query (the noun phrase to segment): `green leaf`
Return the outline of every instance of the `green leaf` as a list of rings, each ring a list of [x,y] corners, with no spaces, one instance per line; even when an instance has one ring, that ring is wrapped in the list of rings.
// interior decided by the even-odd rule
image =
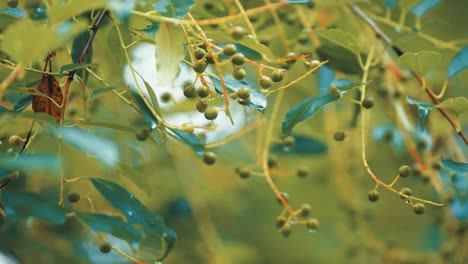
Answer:
[[[122,65],[126,63],[126,59],[125,57],[124,50],[120,42],[119,36],[115,25],[113,25],[108,32],[107,39],[108,46],[109,50],[109,54],[112,60],[118,65]],[[130,32],[128,27],[119,27],[120,33],[121,33],[124,44],[124,45],[128,45],[133,41],[132,36]]]
[[[91,36],[91,34],[89,30],[84,30],[73,39],[72,47],[71,52],[72,59],[74,63],[79,63],[79,60],[82,53],[85,48],[87,43]],[[81,69],[77,69],[76,75],[82,78],[84,84],[86,85],[87,83],[88,78],[89,74],[88,72]],[[90,63],[92,62],[93,50],[93,45],[91,45],[88,50],[87,54],[85,55],[83,63]]]
[[[171,131],[185,143],[195,152],[197,156],[203,156],[205,152],[205,147],[202,141],[195,135],[181,130],[171,129]]]
[[[29,217],[34,217],[51,224],[64,224],[66,217],[66,213],[65,209],[59,206],[58,202],[45,199],[43,195],[30,192],[13,192],[9,191],[2,194],[2,199],[4,206],[4,210],[7,215],[7,219],[14,221],[25,220]]]
[[[71,127],[67,128],[62,128],[62,137],[64,141],[71,146],[81,151],[89,154],[95,157],[105,165],[109,167],[113,167],[119,160],[119,155],[120,155],[118,147],[116,143],[108,139],[101,138],[87,132],[78,128]]]
[[[398,1],[399,0],[384,0],[384,4],[386,8],[390,8],[391,9],[395,7],[397,5]]]
[[[285,118],[282,122],[282,137],[284,138],[290,134],[294,126],[301,122],[302,122],[310,118],[320,109],[327,104],[334,101],[340,99],[339,95],[332,94],[328,94],[318,97],[308,98],[296,105],[288,111]]]
[[[327,66],[335,70],[350,74],[361,74],[362,72],[357,55],[348,49],[336,44],[326,40],[322,41],[320,48],[315,49],[322,61],[328,60]],[[367,57],[363,54],[359,54],[364,62]]]
[[[136,5],[135,0],[108,0],[108,8],[110,8],[117,16],[121,21],[125,22],[127,21],[129,16],[134,9]]]
[[[244,81],[240,80],[236,80],[228,77],[224,77],[224,82],[229,93],[234,93],[241,88],[245,87],[249,89],[250,93],[250,103],[246,105],[261,111],[264,111],[267,105],[267,100],[265,95],[261,93],[258,89],[252,89],[250,85]],[[215,76],[209,76],[216,89],[217,93],[222,93],[223,89],[219,77]]]
[[[86,213],[81,213],[77,212],[76,214],[78,218],[86,223],[93,231],[98,232],[103,232],[125,240],[129,245],[133,245],[137,244],[142,240],[143,236],[143,232],[137,229],[132,225],[122,220],[122,218],[117,216],[110,216],[102,214]]]
[[[358,55],[360,51],[360,49],[357,41],[353,35],[345,32],[340,29],[334,29],[336,28],[331,29],[319,28],[314,31],[318,36],[327,40],[350,51],[355,54]]]
[[[72,63],[74,64],[68,64],[61,66],[60,71],[61,76],[63,76],[74,70],[83,69],[93,66],[96,66],[96,64],[92,64],[88,63],[89,64],[76,63]]]
[[[431,9],[438,5],[440,2],[440,0],[424,0],[412,8],[412,13],[415,14],[416,17],[421,17]]]
[[[262,54],[270,58],[275,58],[269,47],[262,44],[258,43],[254,40],[248,37],[244,37],[239,40],[234,40],[230,34],[226,32],[222,31],[206,31],[206,34],[216,42],[223,43],[237,43],[250,49],[247,54],[243,54],[247,57],[254,60],[255,58],[260,57],[260,60]],[[252,53],[250,50],[257,52],[259,54]],[[242,49],[238,51],[242,52]]]
[[[159,12],[162,16],[179,19],[183,18],[190,10],[194,4],[195,4],[193,0],[159,0],[158,2],[153,4],[154,9]]]
[[[448,69],[447,76],[449,78],[468,68],[468,46],[462,49],[459,53],[457,53],[451,62]]]
[[[36,171],[52,172],[57,170],[60,168],[61,164],[57,156],[53,155],[43,154],[23,154],[14,159],[6,158],[0,158],[0,169],[11,171],[27,171],[31,170]]]
[[[438,66],[441,59],[441,56],[438,52],[424,50],[416,53],[407,52],[398,58],[399,65],[406,67],[412,71],[420,74],[421,75],[425,75],[430,70],[435,67]]]
[[[434,104],[430,103],[423,102],[415,100],[409,97],[407,97],[407,100],[408,104],[417,106],[420,119],[420,129],[423,130],[425,129],[426,123],[430,113],[435,106]]]
[[[234,44],[236,47],[237,53],[241,53],[247,58],[251,60],[258,61],[262,59],[262,55],[256,51],[248,47],[238,43],[234,43]],[[223,53],[222,53],[218,55],[218,58],[221,60],[229,60],[230,58],[230,56],[228,56]],[[221,48],[222,48],[228,44],[230,43],[221,43],[217,45]]]
[[[158,257],[158,259],[162,259],[167,255],[174,245],[176,239],[176,235],[171,229],[167,228],[162,217],[146,208],[136,197],[117,184],[113,182],[102,179],[94,178],[89,178],[95,187],[111,205],[122,212],[127,219],[127,222],[134,225],[140,225],[144,228],[145,236],[145,240],[155,236],[164,244],[160,246],[152,244],[152,250],[158,251],[156,250],[162,251]]]
[[[356,87],[363,85],[346,79],[336,79],[331,82],[330,86],[335,88],[339,90],[342,95]]]
[[[92,89],[90,96],[91,100],[92,99],[96,98],[99,94],[112,91],[116,89],[116,87],[110,86],[111,87],[106,87],[96,88]]]
[[[452,98],[448,99],[441,103],[437,105],[437,108],[443,109],[449,112],[454,117],[457,127],[457,131],[461,131],[459,116],[465,113],[468,109],[468,101],[466,97],[455,97],[457,98]]]
[[[155,130],[158,124],[158,121],[151,111],[151,110],[146,104],[138,92],[132,89],[130,91],[133,99],[141,113],[142,113],[149,125],[150,130]]]
[[[157,76],[158,85],[163,85],[173,80],[178,75],[180,68],[179,64],[185,55],[184,46],[186,42],[184,33],[181,26],[174,25],[169,23],[161,23],[160,27],[156,35],[155,41],[156,41],[155,49]]]
[[[65,2],[59,2],[65,4],[56,4],[51,6],[47,11],[47,13],[51,23],[57,23],[71,18],[79,15],[87,11],[94,9],[104,8],[109,0],[95,0],[91,1],[73,0]]]
[[[399,7],[402,9],[407,11],[408,10],[412,7],[416,5],[417,3],[421,1],[422,0],[399,0],[398,3]]]
[[[297,135],[293,135],[295,142],[294,146],[290,147],[285,147],[283,143],[279,143],[272,145],[271,150],[273,153],[277,153],[297,155],[318,155],[326,153],[328,149],[327,145],[323,142],[308,136]]]
[[[103,122],[85,121],[80,121],[81,126],[82,125],[94,127],[106,128],[114,130],[128,133],[135,134],[139,129],[137,128],[125,126],[120,124]]]
[[[441,159],[441,164],[448,169],[456,172],[462,174],[468,173],[468,163],[457,162],[452,160],[446,159]]]
[[[26,15],[24,11],[18,8],[8,8],[0,10],[0,31],[2,31],[9,25],[18,21],[19,20],[23,19]]]
[[[10,112],[17,113],[22,111],[31,103],[32,99],[32,95],[30,94],[22,94],[19,99],[14,105],[13,109],[8,109],[2,106],[0,106],[0,113],[5,112]]]

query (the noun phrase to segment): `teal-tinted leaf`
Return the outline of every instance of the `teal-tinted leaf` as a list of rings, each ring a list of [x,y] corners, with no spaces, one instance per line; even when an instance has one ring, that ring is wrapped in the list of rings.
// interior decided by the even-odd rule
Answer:
[[[412,8],[412,13],[416,15],[414,16],[420,17],[436,6],[440,3],[440,0],[424,0]]]
[[[352,81],[345,79],[336,79],[331,82],[330,86],[335,88],[339,90],[341,94],[344,94],[349,91],[356,87],[357,87],[363,84],[356,83]]]
[[[18,8],[8,8],[0,10],[0,30],[2,31],[9,25],[23,18],[25,15],[24,11]]]
[[[197,136],[181,130],[171,129],[171,131],[185,143],[195,152],[197,156],[203,156],[205,152],[205,147],[203,143]]]
[[[163,250],[158,258],[162,259],[167,255],[174,245],[176,239],[176,235],[171,229],[167,228],[162,217],[146,208],[139,200],[121,186],[113,182],[102,179],[94,178],[89,178],[95,187],[111,205],[122,212],[127,219],[128,223],[142,226],[146,235],[145,239],[152,236],[156,236],[164,245],[157,249],[157,245],[152,245],[153,250]]]
[[[144,101],[141,97],[139,93],[138,93],[132,89],[131,92],[130,90],[134,102],[137,106],[140,111],[143,115],[148,123],[151,131],[155,129],[156,129],[157,125],[158,125],[158,121],[151,111],[151,110]]]
[[[62,137],[64,141],[71,146],[81,151],[89,154],[95,157],[105,165],[111,167],[115,165],[119,160],[120,153],[118,147],[116,143],[108,139],[98,137],[85,131],[78,128],[71,127],[67,128],[63,128],[62,133]]]
[[[424,50],[416,53],[407,52],[398,58],[398,62],[403,66],[406,67],[412,71],[420,74],[421,75],[425,75],[430,70],[438,65],[441,59],[441,56],[438,52]]]
[[[90,94],[91,99],[95,98],[98,95],[102,93],[113,91],[115,89],[117,89],[115,87],[111,86],[110,87],[106,87],[94,88],[91,92],[91,96]]]
[[[264,111],[267,105],[267,101],[266,96],[261,93],[258,89],[251,89],[250,85],[244,81],[240,80],[236,80],[229,77],[224,77],[224,81],[226,88],[229,93],[234,93],[241,88],[245,87],[249,89],[250,93],[250,103],[246,105],[261,111]],[[216,91],[219,93],[223,93],[222,85],[219,77],[215,76],[210,76],[211,81],[215,86]]]
[[[61,164],[57,156],[53,155],[39,154],[23,154],[14,159],[4,158],[0,158],[0,169],[11,171],[29,171],[27,170],[42,171],[48,172],[57,170],[60,168]]]
[[[84,69],[93,66],[97,66],[94,64],[86,64],[78,63],[74,63],[72,64],[68,64],[61,66],[60,70],[61,76],[63,76],[74,70]]]
[[[409,10],[419,2],[422,0],[402,0],[398,1],[399,8],[402,9],[406,11]]]
[[[117,217],[100,214],[86,213],[76,213],[77,217],[81,220],[85,222],[93,231],[106,233],[122,239],[126,241],[131,245],[135,245],[139,243],[143,237],[143,232],[137,229],[129,223],[123,221],[121,217]]]
[[[455,218],[459,220],[464,220],[468,219],[468,201],[467,203],[466,199],[462,199],[462,197],[456,197],[451,203],[451,207],[452,213]]]
[[[407,97],[408,104],[417,106],[420,119],[420,129],[423,130],[425,129],[426,123],[430,113],[435,106],[435,105],[431,103],[421,102],[413,99],[409,97]]]
[[[121,21],[126,22],[129,16],[135,7],[136,3],[135,4],[135,0],[108,0],[108,6],[117,16]]]
[[[359,54],[360,49],[358,43],[356,39],[352,34],[348,33],[345,32],[340,29],[336,29],[334,28],[330,29],[320,28],[314,31],[316,34],[322,38],[346,49],[357,55],[358,54]]]
[[[158,2],[153,4],[154,9],[159,12],[162,16],[169,17],[179,19],[183,18],[190,10],[193,5],[195,4],[193,0],[159,0]]]
[[[87,43],[91,36],[91,34],[89,30],[84,30],[74,38],[72,45],[71,54],[73,62],[74,63],[81,63],[79,60],[82,53]],[[89,74],[86,70],[78,69],[76,73],[77,75],[78,76],[82,78],[84,84],[86,85]],[[82,63],[90,63],[92,62],[93,50],[93,45],[91,45],[88,50],[87,54],[86,54]]]
[[[156,63],[156,72],[158,84],[163,85],[168,83],[174,79],[179,73],[180,68],[179,64],[185,56],[184,46],[186,42],[184,31],[181,26],[176,25],[169,23],[162,23],[156,35],[155,41],[156,41],[155,49]]]
[[[2,106],[0,106],[0,113],[5,112],[13,112],[15,113],[23,111],[31,102],[32,100],[32,95],[30,94],[22,94],[14,105],[12,110],[6,108]]]
[[[326,153],[328,149],[327,145],[323,142],[308,136],[296,135],[291,135],[295,138],[295,143],[293,147],[286,147],[281,143],[279,143],[272,145],[271,151],[275,153],[291,154],[296,155],[318,155]]]
[[[137,31],[144,32],[148,34],[151,39],[154,39],[158,30],[159,30],[160,24],[159,22],[149,20],[150,24],[145,27],[141,29],[134,29]]]
[[[288,111],[285,118],[282,122],[282,136],[283,138],[289,135],[295,125],[306,120],[310,118],[320,109],[327,104],[337,100],[341,97],[338,95],[332,94],[328,94],[318,97],[308,98],[296,105]]]
[[[468,173],[468,163],[458,162],[452,160],[446,159],[441,159],[441,163],[444,167],[457,173],[464,174]]]
[[[34,193],[28,192],[13,192],[9,191],[2,194],[2,199],[4,206],[4,210],[9,220],[13,221],[20,220],[24,220],[30,217],[35,217],[52,224],[64,224],[66,217],[66,213],[65,209],[59,206],[57,201],[53,201],[45,199],[44,196]]]
[[[406,147],[405,142],[403,137],[401,133],[397,128],[392,125],[380,125],[382,126],[378,126],[373,129],[373,138],[378,142],[388,142],[392,144],[395,150],[399,152],[405,151]]]
[[[320,47],[316,49],[316,50],[322,61],[328,60],[327,66],[328,66],[334,70],[339,71],[350,74],[361,74],[362,70],[360,65],[356,54],[340,45],[331,42],[326,40],[323,40]],[[360,54],[362,60],[365,61],[366,59],[366,55]]]
[[[448,69],[447,76],[449,78],[468,68],[468,47],[464,47],[459,53],[457,53],[451,62]]]
[[[384,4],[386,8],[391,8],[391,9],[395,7],[397,5],[398,1],[399,0],[384,0]]]
[[[251,38],[245,37],[239,40],[234,40],[230,34],[226,32],[222,31],[206,31],[206,33],[209,37],[214,39],[215,42],[226,43],[237,43],[249,49],[244,49],[246,52],[245,56],[253,60],[254,59],[260,56],[261,59],[261,53],[269,58],[274,58],[274,56],[269,48],[266,46],[257,42]],[[257,54],[251,52],[251,50],[255,51]]]
[[[323,95],[327,94],[330,87],[331,82],[335,79],[335,75],[336,75],[335,71],[326,65],[322,65],[319,70],[318,72],[318,76],[319,94]]]
[[[287,3],[292,4],[301,4],[310,3],[314,2],[314,0],[287,0]]]

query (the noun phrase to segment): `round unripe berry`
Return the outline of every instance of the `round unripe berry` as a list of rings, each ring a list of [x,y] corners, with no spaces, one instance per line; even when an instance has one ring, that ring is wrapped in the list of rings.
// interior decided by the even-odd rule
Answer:
[[[268,158],[267,165],[268,163],[268,168],[272,168],[276,167],[278,162],[278,158],[276,156],[272,155],[271,154]]]
[[[280,216],[276,218],[276,225],[278,228],[282,228],[286,222],[287,220],[284,216]]]
[[[251,176],[251,172],[250,168],[246,167],[242,167],[238,169],[238,174],[241,178],[245,179],[250,177]]]
[[[369,109],[373,107],[374,105],[374,101],[372,97],[367,97],[363,99],[362,103],[362,107],[366,109]]]
[[[320,65],[321,62],[318,60],[313,60],[311,61],[309,66],[312,68],[314,68]]]
[[[207,63],[203,60],[199,60],[194,64],[193,69],[198,73],[203,73],[207,67]]]
[[[9,144],[13,146],[17,146],[21,144],[20,143],[24,140],[19,136],[17,135],[13,135],[9,137],[8,142]]]
[[[405,165],[401,166],[398,170],[398,173],[400,177],[408,177],[411,173],[411,168],[409,166]]]
[[[210,64],[214,64],[215,62],[213,57],[217,55],[215,54],[216,55],[208,54],[206,57],[206,62]]]
[[[311,211],[311,205],[309,204],[302,204],[300,210],[299,214],[301,215],[299,216],[305,217],[309,216],[309,215]]]
[[[165,103],[169,102],[172,98],[172,94],[168,92],[165,92],[161,94],[160,98],[163,103]]]
[[[259,81],[260,86],[265,89],[268,89],[272,84],[272,79],[271,81],[270,77],[266,76],[261,76],[260,80]]]
[[[216,161],[216,157],[215,153],[211,152],[205,152],[205,154],[203,156],[203,162],[207,165],[213,165]]]
[[[194,55],[197,60],[200,60],[204,58],[206,54],[206,51],[204,49],[198,48],[194,51]]]
[[[215,120],[217,118],[218,114],[218,109],[214,107],[209,107],[204,113],[205,118],[208,120]]]
[[[309,230],[313,230],[313,231],[317,230],[319,226],[319,222],[318,220],[314,218],[311,218],[307,220],[306,225],[307,229]]]
[[[233,64],[239,66],[245,63],[245,56],[241,53],[238,53],[234,54],[231,58],[232,65]]]
[[[145,141],[149,136],[149,134],[150,134],[148,129],[145,128],[141,128],[143,129],[138,130],[136,134],[136,136],[137,140],[141,141]]]
[[[192,124],[188,123],[183,123],[182,126],[184,131],[190,134],[193,134],[194,130],[194,128]]]
[[[419,215],[424,214],[425,210],[425,205],[422,203],[417,203],[413,205],[413,212]]]
[[[302,178],[308,176],[309,172],[308,168],[302,167],[304,168],[299,168],[297,171],[297,176]]]
[[[279,82],[283,80],[284,76],[284,75],[283,71],[279,70],[274,70],[271,75],[271,80],[274,82]]]
[[[107,243],[104,243],[99,246],[99,250],[103,253],[106,254],[110,252],[112,248],[112,247],[109,243],[105,242]]]
[[[289,147],[290,148],[294,146],[295,144],[295,138],[293,136],[289,136],[283,139],[283,144],[285,147]]]
[[[9,0],[7,1],[8,7],[12,8],[16,8],[18,6],[18,2],[20,1],[17,0]]]
[[[242,68],[236,68],[238,67],[234,68],[232,74],[233,78],[237,80],[241,80],[245,78],[246,74],[246,71]]]
[[[80,199],[80,194],[75,192],[71,192],[73,193],[69,193],[67,196],[68,201],[71,203],[75,203],[79,201]]]
[[[239,103],[239,104],[243,105],[247,105],[251,102],[250,97],[249,98],[240,100]]]
[[[246,33],[245,29],[243,27],[237,26],[235,27],[233,27],[231,31],[231,35],[234,40],[240,40]]]
[[[406,196],[412,196],[412,192],[410,188],[405,187],[403,188],[398,192],[400,193],[400,197],[403,199],[407,199]]]
[[[372,202],[376,202],[379,198],[379,194],[377,190],[373,190],[369,192],[368,195],[368,200]]]
[[[198,101],[196,105],[196,108],[198,112],[203,113],[205,112],[208,107],[208,105],[201,101]]]
[[[281,230],[281,234],[286,238],[289,237],[292,231],[292,227],[290,223],[286,223],[282,226]]]
[[[240,88],[236,93],[238,98],[243,99],[248,99],[250,96],[250,92],[248,88],[244,87]]]
[[[227,44],[223,49],[223,53],[229,56],[230,56],[234,55],[237,51],[237,49],[235,45],[233,44]]]
[[[210,93],[210,92],[209,88],[205,86],[202,86],[197,89],[197,95],[201,98],[206,98]]]
[[[335,141],[342,141],[347,137],[347,133],[343,131],[339,131],[335,132],[333,137]]]
[[[432,164],[432,168],[435,170],[440,170],[441,168],[441,163],[437,161],[436,161]]]
[[[194,98],[198,95],[196,95],[196,90],[193,85],[194,84],[187,84],[189,85],[185,85],[184,88],[183,93],[186,98]]]

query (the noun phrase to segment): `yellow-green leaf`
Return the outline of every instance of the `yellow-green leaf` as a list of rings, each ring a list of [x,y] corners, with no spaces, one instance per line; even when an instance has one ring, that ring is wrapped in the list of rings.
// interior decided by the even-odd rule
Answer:
[[[60,22],[81,14],[84,12],[97,8],[102,8],[106,6],[107,2],[106,0],[99,0],[87,1],[77,0],[68,1],[66,4],[53,5],[48,11],[48,16],[51,22],[54,23]]]
[[[184,47],[183,47],[186,42],[184,33],[181,27],[168,23],[162,23],[156,35],[156,64],[158,85],[163,85],[173,80],[178,74],[180,69],[179,64],[185,54]]]
[[[459,120],[459,116],[467,112],[468,108],[468,99],[465,97],[457,97],[455,98],[451,98],[446,100],[437,106],[437,108],[443,109],[450,113],[454,119],[456,123],[456,127],[457,131],[461,131],[460,121]]]
[[[416,53],[407,52],[398,58],[398,62],[403,66],[409,69],[414,72],[424,75],[428,72],[433,68],[438,65],[441,59],[441,56],[438,52],[424,50]]]
[[[354,53],[355,54],[359,54],[360,49],[358,43],[356,39],[352,34],[348,33],[345,32],[339,29],[330,29],[320,28],[314,31],[318,36],[327,40],[348,50]]]

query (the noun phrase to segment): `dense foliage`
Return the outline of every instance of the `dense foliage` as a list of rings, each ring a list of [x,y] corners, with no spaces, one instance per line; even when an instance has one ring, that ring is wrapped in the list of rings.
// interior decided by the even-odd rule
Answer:
[[[24,263],[190,263],[468,263],[468,225],[468,160],[467,118],[468,52],[466,3],[462,1],[417,0],[249,1],[169,0],[10,0],[0,3],[0,255]]]

